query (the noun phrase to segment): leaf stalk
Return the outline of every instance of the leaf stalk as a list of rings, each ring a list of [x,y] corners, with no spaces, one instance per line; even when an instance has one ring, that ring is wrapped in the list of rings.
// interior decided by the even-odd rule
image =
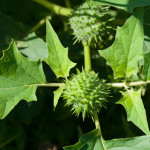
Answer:
[[[43,6],[51,11],[57,15],[67,16],[71,14],[72,10],[73,9],[63,7],[53,3],[49,2],[45,0],[32,0],[35,2]]]
[[[99,134],[102,136],[102,134],[99,120],[98,115],[96,111],[94,111],[93,114],[94,122],[97,130],[98,129],[99,130]]]
[[[28,33],[30,33],[34,32],[38,29],[43,25],[45,24],[46,20],[52,18],[50,16],[46,16],[46,17],[40,20],[34,27],[30,29]]]
[[[95,110],[93,113],[94,122],[95,122],[96,129],[98,129],[99,134],[102,145],[104,150],[106,150],[103,138],[101,130],[100,123],[98,116],[98,114]]]

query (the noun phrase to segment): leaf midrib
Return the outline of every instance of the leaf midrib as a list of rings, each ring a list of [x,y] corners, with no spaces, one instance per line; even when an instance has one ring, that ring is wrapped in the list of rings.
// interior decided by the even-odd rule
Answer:
[[[7,89],[16,88],[27,87],[38,86],[40,84],[33,84],[31,85],[27,85],[15,86],[3,88],[0,88],[0,90]]]
[[[60,67],[64,77],[65,77],[65,74],[63,70],[62,66],[60,62],[59,57],[56,46],[55,47],[55,42],[53,38],[53,35],[50,33],[52,32],[49,32],[52,38],[50,39],[53,41],[54,45],[57,58],[57,59],[59,62]],[[51,29],[49,30],[51,31]]]

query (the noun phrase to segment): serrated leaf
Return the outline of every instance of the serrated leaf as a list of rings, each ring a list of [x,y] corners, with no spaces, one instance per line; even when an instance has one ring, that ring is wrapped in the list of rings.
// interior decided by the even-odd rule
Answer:
[[[58,103],[58,101],[64,89],[64,87],[59,87],[56,91],[52,92],[54,93],[54,111]]]
[[[48,56],[45,60],[45,61],[51,68],[56,75],[58,77],[62,77],[67,78],[65,77],[69,76],[69,72],[71,68],[73,68],[76,64],[69,60],[68,55],[68,48],[64,48],[60,42],[58,37],[48,20],[47,19],[46,26],[46,40],[48,52]]]
[[[141,0],[143,1],[139,0],[90,0],[90,4],[92,7],[100,5],[110,5],[124,10],[130,13],[132,13],[132,12],[135,7],[148,6],[150,5],[150,1],[148,0]]]
[[[47,50],[46,43],[41,39],[36,36],[35,33],[32,33],[28,35],[23,41],[19,41],[18,45],[17,45],[19,48],[20,52],[28,58],[32,60],[39,60],[37,59],[45,60],[43,59],[47,58]]]
[[[113,69],[115,78],[122,77],[129,77],[133,74],[136,74],[138,70],[138,61],[143,58],[143,54],[142,49],[144,36],[143,33],[143,29],[142,25],[143,19],[143,12],[142,8],[140,8],[135,11],[135,12],[127,21],[124,26],[120,28],[119,26],[117,29],[116,38],[113,44],[108,48],[104,50],[100,50],[99,53],[106,59]]]
[[[150,38],[146,36],[144,40],[143,49],[144,59],[143,72],[142,73],[144,82],[145,81],[150,80]]]
[[[101,141],[98,130],[96,129],[80,137],[79,142],[73,145],[64,147],[64,150],[105,150],[103,146],[104,146]]]
[[[130,138],[115,139],[106,141],[103,139],[101,139],[98,133],[98,130],[96,129],[80,137],[79,142],[73,145],[64,147],[64,150],[149,150],[150,146],[150,136],[142,136]]]
[[[16,46],[14,42],[12,42],[7,50],[3,51],[3,56],[0,60],[0,118],[2,118],[6,117],[9,112],[14,108],[21,99],[23,99],[29,102],[37,99],[35,93],[37,88],[37,84],[47,83],[46,82],[45,76],[44,74],[41,61],[32,61],[28,59],[21,55]]]
[[[106,144],[106,149],[109,150],[149,150],[150,148],[150,136],[140,136],[138,137],[128,138],[120,139],[116,139],[108,141],[106,141],[105,146]]]
[[[131,121],[145,133],[149,135],[150,134],[147,121],[145,109],[141,98],[141,90],[135,91],[132,89],[125,92],[122,92],[123,98],[116,103],[119,104],[123,105],[126,110],[127,114],[127,120],[130,121]]]

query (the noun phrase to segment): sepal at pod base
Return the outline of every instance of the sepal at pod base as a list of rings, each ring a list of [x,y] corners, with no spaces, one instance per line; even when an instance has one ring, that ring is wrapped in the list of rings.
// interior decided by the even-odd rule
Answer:
[[[65,89],[63,92],[62,96],[63,98],[66,102],[66,106],[72,106],[72,112],[78,116],[81,112],[84,120],[85,117],[90,115],[91,117],[93,116],[93,112],[95,111],[99,112],[103,106],[105,109],[106,107],[105,105],[107,101],[106,98],[107,97],[109,93],[107,85],[105,81],[100,79],[99,80],[98,74],[97,74],[93,71],[87,72],[83,70],[81,73],[78,69],[77,72],[77,74],[72,76],[72,78],[71,79],[66,81],[65,85]]]

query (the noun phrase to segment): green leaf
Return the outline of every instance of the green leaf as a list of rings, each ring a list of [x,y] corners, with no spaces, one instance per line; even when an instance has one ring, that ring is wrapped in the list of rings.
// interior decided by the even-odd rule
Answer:
[[[36,36],[35,33],[32,33],[27,36],[29,37],[26,37],[23,41],[19,41],[17,46],[18,46],[21,53],[26,56],[30,59],[33,60],[39,60],[37,59],[45,60],[43,59],[47,58],[47,50],[46,43],[41,39]]]
[[[94,130],[80,137],[79,142],[73,145],[64,147],[64,150],[149,150],[150,144],[150,136],[144,136],[129,138],[119,139],[115,139],[107,141],[104,140],[99,136],[98,131],[97,129]],[[101,141],[102,139],[102,143]]]
[[[0,118],[2,118],[6,117],[9,112],[14,108],[21,99],[27,100],[28,102],[37,99],[35,94],[38,84],[46,83],[45,75],[44,74],[41,61],[32,61],[22,56],[18,50],[14,42],[12,42],[7,50],[3,51],[3,56],[0,60]]]
[[[136,74],[138,70],[138,61],[143,58],[143,54],[142,49],[144,36],[143,33],[143,29],[142,25],[143,19],[143,10],[140,8],[135,11],[135,12],[127,21],[123,27],[118,27],[117,29],[116,38],[113,44],[108,48],[104,50],[100,50],[99,52],[108,62],[111,66],[114,72],[115,78],[122,77],[129,77],[133,74]]]
[[[143,71],[142,74],[143,75],[143,79],[144,81],[149,80],[150,80],[150,40],[149,42],[150,38],[149,37],[145,37],[145,38],[143,46],[144,61]]]
[[[68,48],[64,48],[60,42],[58,38],[58,37],[50,24],[48,20],[47,19],[46,26],[46,40],[48,52],[48,58],[45,59],[45,61],[51,68],[58,78],[59,77],[65,77],[65,79],[68,75],[69,77],[69,72],[71,68],[73,68],[76,64],[70,61],[68,57]]]
[[[0,34],[1,32],[0,41],[0,50],[6,49],[9,45],[10,41],[11,43],[11,38],[16,39],[14,40],[19,40],[23,38],[27,32],[27,30],[25,26],[26,25],[24,25],[21,23],[16,21],[12,18],[5,15],[1,12],[0,13],[0,19],[1,17],[0,26]]]
[[[137,126],[145,133],[149,135],[150,133],[148,127],[148,125],[146,115],[145,109],[141,98],[141,90],[135,91],[132,89],[125,92],[122,92],[122,93],[124,97],[116,103],[119,104],[123,105],[126,110],[127,114],[127,120],[130,121],[131,121]]]
[[[149,60],[150,56],[150,29],[149,31],[150,27],[150,16],[149,18],[150,11],[150,7],[147,7],[143,10],[145,10],[144,13],[144,34],[145,34],[143,46],[144,62],[143,71],[142,73],[143,77],[142,77],[144,81],[149,80],[150,80],[150,58]]]
[[[58,103],[58,101],[63,91],[64,87],[60,87],[55,91],[54,92],[54,111]]]
[[[149,150],[150,148],[150,136],[141,136],[139,137],[130,138],[120,139],[116,139],[108,141],[106,141],[105,146],[106,144],[106,149],[109,150]]]
[[[69,146],[64,147],[64,150],[104,150],[103,144],[101,143],[101,139],[99,135],[99,131],[96,129],[80,137],[79,142],[76,143],[76,144]]]
[[[92,7],[100,5],[110,5],[124,10],[130,12],[128,13],[132,13],[133,9],[136,7],[146,6],[150,5],[150,1],[148,0],[141,0],[143,1],[137,0],[90,0],[90,4]]]

